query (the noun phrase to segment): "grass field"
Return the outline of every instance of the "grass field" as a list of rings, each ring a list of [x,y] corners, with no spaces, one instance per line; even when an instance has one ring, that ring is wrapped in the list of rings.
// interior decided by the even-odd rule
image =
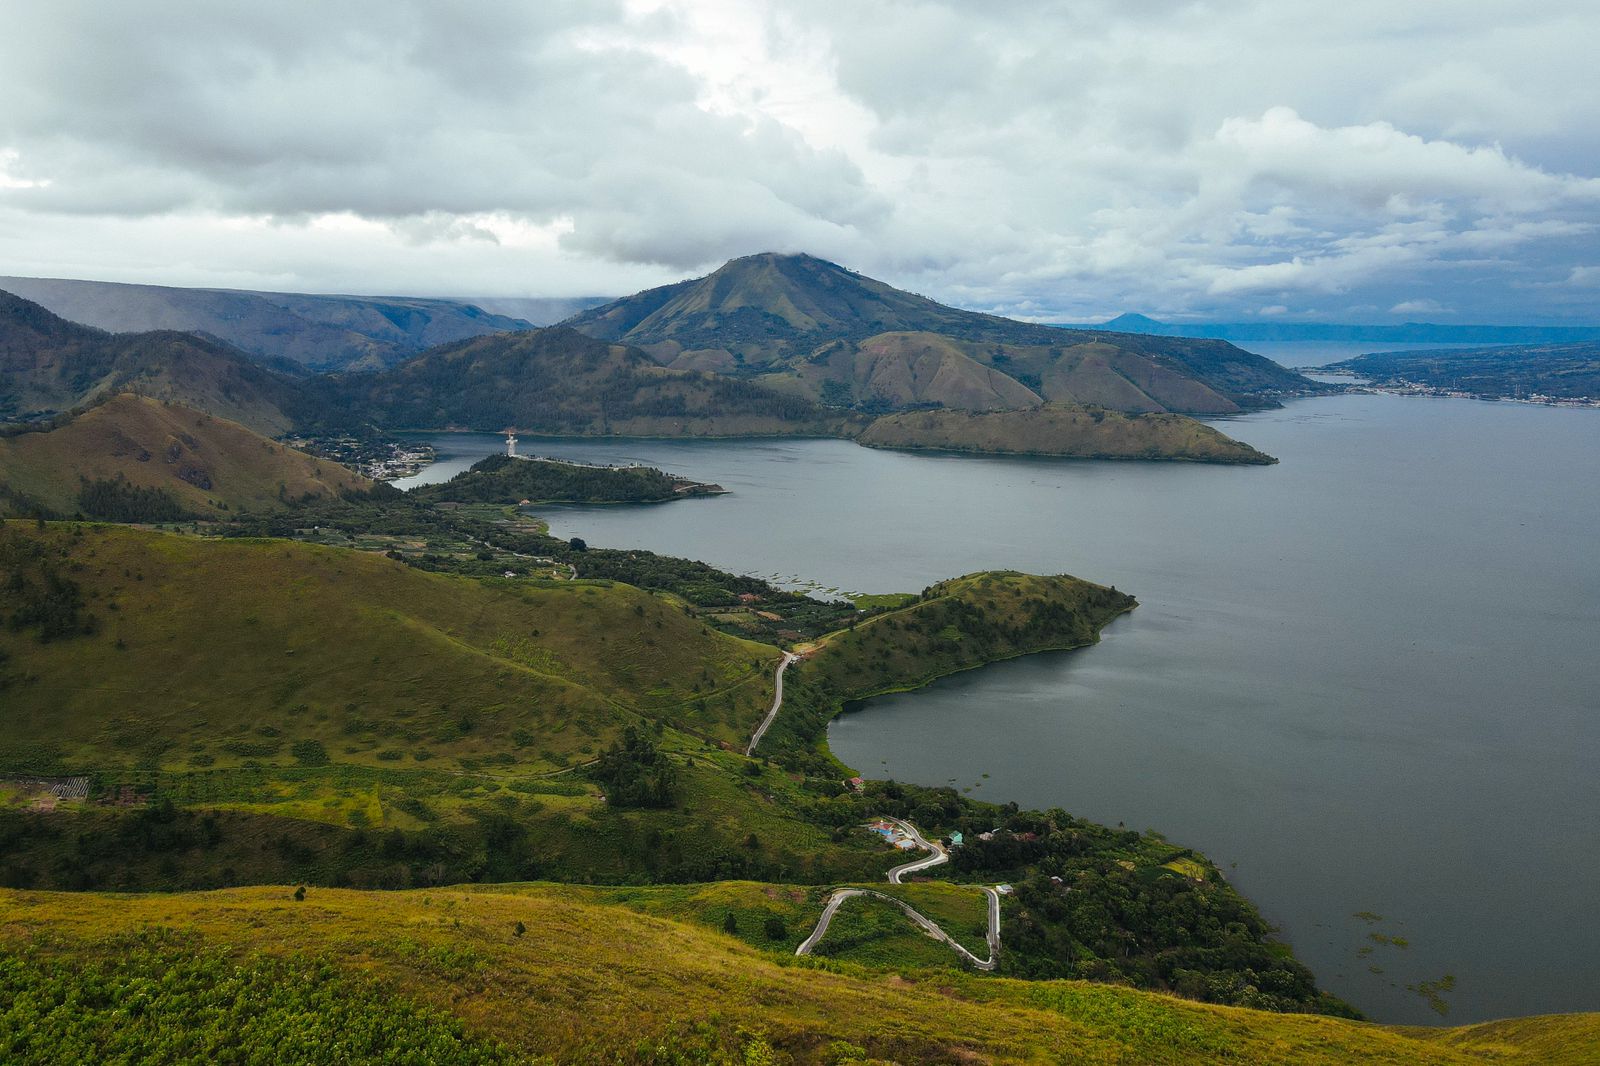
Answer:
[[[432,1053],[412,1051],[413,1062],[738,1062],[837,1063],[878,1059],[911,1063],[1181,1063],[1222,1061],[1279,1063],[1570,1064],[1593,1062],[1600,1049],[1600,1015],[1557,1016],[1451,1029],[1400,1029],[1320,1017],[1268,1014],[1077,982],[1019,982],[944,971],[924,977],[869,970],[843,963],[782,959],[718,931],[599,899],[596,890],[526,885],[379,893],[312,889],[298,902],[290,886],[153,896],[0,892],[0,986],[12,991],[0,1013],[0,1040],[9,1062],[53,1063],[67,1047],[84,1059],[104,1059],[110,1047],[137,1059],[186,1041],[199,1062],[208,1038],[266,1057],[307,1046],[303,1061],[336,1061],[307,1039],[336,1021],[349,1040],[341,1062],[396,1061],[426,1040],[438,1041]],[[205,1009],[213,983],[230,994],[227,1010]],[[738,900],[760,890],[732,888]]]

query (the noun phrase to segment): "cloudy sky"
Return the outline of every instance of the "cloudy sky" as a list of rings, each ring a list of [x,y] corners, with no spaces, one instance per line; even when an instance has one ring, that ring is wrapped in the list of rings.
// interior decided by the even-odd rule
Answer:
[[[807,251],[952,303],[1047,319],[1090,320],[1132,309],[1177,319],[1276,317],[1371,321],[1600,321],[1600,79],[1593,73],[1600,9],[1592,0],[1328,0],[876,2],[872,0],[339,1],[6,0],[0,55],[0,273],[304,291],[519,296],[613,295],[707,271],[728,257],[764,250]]]

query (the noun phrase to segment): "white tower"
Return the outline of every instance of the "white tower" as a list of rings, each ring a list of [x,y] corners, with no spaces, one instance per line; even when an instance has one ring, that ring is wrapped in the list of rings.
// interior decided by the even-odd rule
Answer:
[[[512,431],[507,431],[506,436],[506,453],[509,457],[516,458],[516,449],[517,439]]]

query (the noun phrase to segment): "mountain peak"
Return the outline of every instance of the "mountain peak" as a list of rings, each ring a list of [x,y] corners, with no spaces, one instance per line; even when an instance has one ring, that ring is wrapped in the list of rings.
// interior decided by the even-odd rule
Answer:
[[[1171,329],[1168,324],[1143,314],[1134,312],[1125,312],[1104,323],[1102,328],[1118,332],[1138,333],[1150,335],[1168,335]]]

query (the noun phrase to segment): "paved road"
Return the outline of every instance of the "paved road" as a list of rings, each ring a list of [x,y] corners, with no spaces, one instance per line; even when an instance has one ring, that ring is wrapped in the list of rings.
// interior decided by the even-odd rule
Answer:
[[[783,695],[784,673],[788,666],[800,657],[785,651],[775,674],[775,695],[772,707],[755,731],[745,752],[747,756],[753,755],[755,749],[775,719],[782,705]]]
[[[901,884],[903,876],[921,871],[948,862],[949,855],[940,843],[927,841],[913,825],[900,819],[889,819],[901,828],[919,847],[933,853],[928,857],[895,867],[887,873],[889,884]]]
[[[839,907],[848,899],[859,896],[870,896],[886,900],[898,906],[915,923],[931,936],[944,943],[980,970],[991,971],[996,967],[1000,948],[1000,895],[996,888],[986,886],[981,889],[987,895],[988,923],[987,935],[988,959],[980,959],[946,933],[934,922],[900,899],[875,890],[854,888],[836,890],[830,896],[814,930],[796,949],[796,956],[809,955],[824,936]],[[888,872],[888,879],[891,884],[902,884],[902,876],[948,862],[948,852],[938,842],[928,842],[910,823],[890,818],[919,845],[932,853],[929,857],[895,867]]]

